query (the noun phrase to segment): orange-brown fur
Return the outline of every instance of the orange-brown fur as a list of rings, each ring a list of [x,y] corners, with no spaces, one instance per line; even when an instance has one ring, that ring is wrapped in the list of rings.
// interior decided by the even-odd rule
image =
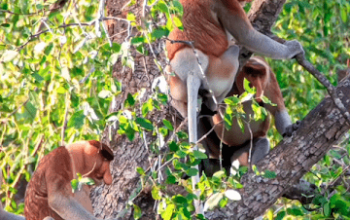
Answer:
[[[50,207],[49,200],[55,200],[54,196],[59,195],[69,199],[77,201],[81,203],[85,210],[92,214],[92,208],[89,195],[90,186],[84,186],[82,191],[75,194],[72,193],[71,180],[76,177],[76,173],[80,173],[83,175],[88,173],[87,177],[92,178],[97,185],[103,181],[107,184],[111,184],[112,180],[110,172],[109,164],[113,157],[112,151],[105,145],[93,140],[94,141],[87,141],[74,143],[67,146],[70,148],[60,147],[52,151],[41,160],[28,185],[25,197],[25,216],[27,220],[40,220],[47,216],[52,216],[55,220],[64,219]]]
[[[258,58],[253,59],[259,59],[262,63],[257,62],[252,59],[243,67],[241,72],[237,74],[235,85],[228,95],[240,95],[245,91],[243,87],[243,82],[245,78],[250,82],[252,86],[256,88],[256,97],[257,101],[261,102],[261,97],[264,95],[270,99],[276,106],[267,105],[265,106],[273,115],[276,111],[285,109],[283,98],[278,84],[275,76],[267,65],[262,59]],[[219,114],[213,115],[213,122],[216,126],[215,125],[215,130],[219,137],[222,136],[222,129],[224,129],[224,135],[222,139],[224,143],[230,146],[235,146],[243,144],[250,139],[249,127],[246,124],[245,127],[246,138],[243,137],[241,132],[239,128],[234,127],[227,131],[224,127],[223,123],[218,123],[222,120]],[[266,117],[265,121],[253,122],[255,121],[250,122],[251,126],[251,130],[253,133],[253,138],[262,137],[266,136],[268,130],[270,125],[270,118]],[[250,110],[251,103],[249,101],[244,107],[245,111]]]

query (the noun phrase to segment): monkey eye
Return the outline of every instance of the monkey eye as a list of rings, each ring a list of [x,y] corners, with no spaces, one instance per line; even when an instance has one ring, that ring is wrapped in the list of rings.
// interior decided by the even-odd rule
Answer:
[[[103,175],[96,175],[96,179],[102,180],[103,179]]]

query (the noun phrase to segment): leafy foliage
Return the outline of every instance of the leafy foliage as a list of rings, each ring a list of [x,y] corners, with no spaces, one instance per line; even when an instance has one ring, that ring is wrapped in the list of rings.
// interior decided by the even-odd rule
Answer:
[[[139,134],[145,141],[148,135],[157,137],[156,141],[149,144],[150,153],[161,158],[160,168],[151,171],[137,168],[144,187],[151,185],[152,196],[158,203],[158,212],[163,219],[192,219],[194,209],[192,201],[197,197],[192,189],[191,180],[183,180],[183,175],[192,176],[199,172],[192,167],[207,157],[202,150],[193,151],[186,132],[179,131],[167,144],[161,142],[174,128],[170,121],[164,119],[162,124],[157,124],[149,119],[149,115],[168,103],[168,97],[157,90],[145,101],[140,101],[146,91],[139,91],[135,94],[128,94],[122,109],[113,113],[108,112],[112,98],[121,93],[121,84],[111,77],[113,65],[120,60],[124,66],[134,68],[134,62],[129,50],[134,46],[139,54],[149,55],[144,46],[168,35],[175,26],[183,30],[181,19],[183,9],[179,1],[149,1],[151,17],[145,21],[145,27],[136,26],[136,15],[128,12],[127,21],[139,30],[140,34],[133,36],[122,44],[111,43],[102,28],[99,19],[99,1],[86,0],[72,1],[60,10],[50,14],[48,10],[53,1],[2,0],[0,4],[0,167],[6,178],[3,190],[10,193],[5,196],[7,210],[18,214],[23,212],[23,204],[18,205],[13,201],[17,184],[22,177],[29,181],[41,157],[65,142],[69,143],[81,139],[98,139],[106,124],[118,124],[118,134],[125,135],[132,141]],[[337,84],[337,70],[345,68],[345,64],[350,55],[349,41],[350,33],[350,3],[345,0],[330,1],[324,0],[314,0],[306,1],[290,0],[285,5],[273,31],[283,39],[298,39],[305,48],[307,58],[323,72],[333,84]],[[311,209],[306,209],[297,202],[281,199],[264,215],[268,219],[339,218],[348,219],[350,203],[347,185],[343,184],[330,187],[338,179],[348,180],[346,174],[350,164],[349,151],[349,141],[345,140],[340,146],[325,156],[304,178],[318,186],[320,193],[314,200]],[[316,80],[293,61],[276,61],[270,60],[270,64],[277,77],[289,112],[294,120],[301,119],[322,100],[327,91]],[[231,200],[239,200],[240,196],[234,189],[243,188],[238,179],[246,172],[247,168],[241,168],[235,176],[228,176],[221,170],[209,178],[204,174],[197,186],[200,193],[200,199],[205,202],[207,208],[223,207]],[[242,102],[251,98],[255,91],[245,82],[246,92],[239,97],[230,97],[224,101],[228,107],[225,116],[225,126],[229,128],[233,117],[238,117],[243,131],[244,121],[249,117],[243,113]],[[166,185],[178,184],[186,189],[187,195],[167,195]],[[254,118],[248,120],[260,120],[268,115],[265,110],[253,101]],[[273,129],[269,129],[269,138],[274,147],[282,137]],[[82,183],[91,184],[89,180],[80,177],[72,182],[73,189],[78,189]],[[142,211],[137,205],[132,204],[135,219],[142,218]],[[275,178],[276,174],[270,171],[265,171],[257,174],[265,178]],[[160,14],[166,17],[166,23],[153,26]],[[160,169],[165,170],[166,178],[164,185],[160,183]],[[164,146],[170,148],[164,156],[160,149]],[[42,23],[44,28],[39,30]],[[47,18],[43,24],[43,18]]]

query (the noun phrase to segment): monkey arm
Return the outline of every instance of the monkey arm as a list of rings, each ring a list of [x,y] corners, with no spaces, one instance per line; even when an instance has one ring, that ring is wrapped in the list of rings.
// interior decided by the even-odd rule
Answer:
[[[237,1],[221,1],[220,4],[218,0],[215,7],[212,8],[217,15],[219,20],[223,26],[236,40],[238,44],[242,45],[252,51],[276,59],[289,59],[295,56],[300,53],[304,53],[303,49],[300,43],[296,41],[289,41],[284,44],[281,44],[273,40],[257,31],[253,28],[244,11]]]

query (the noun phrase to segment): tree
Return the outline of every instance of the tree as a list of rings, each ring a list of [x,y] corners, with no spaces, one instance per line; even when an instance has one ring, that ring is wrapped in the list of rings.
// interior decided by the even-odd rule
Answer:
[[[178,2],[109,0],[99,4],[88,1],[68,1],[61,11],[50,11],[50,2],[43,1],[31,4],[22,0],[0,2],[0,20],[3,45],[0,54],[0,97],[1,131],[0,148],[1,168],[7,177],[6,192],[6,202],[8,206],[23,175],[27,181],[41,156],[63,143],[79,139],[102,139],[114,149],[116,157],[112,166],[114,181],[112,186],[97,188],[92,196],[96,217],[111,217],[153,219],[157,218],[157,210],[165,220],[177,217],[187,218],[191,211],[191,192],[181,178],[181,173],[193,174],[187,163],[177,159],[189,153],[192,162],[203,156],[199,153],[194,154],[186,142],[186,133],[181,131],[180,121],[164,95],[151,89],[152,83],[166,65],[166,59],[163,50],[164,39],[173,25],[181,26],[181,7]],[[267,215],[271,219],[273,215],[278,219],[288,216],[308,215],[314,218],[348,216],[347,170],[349,166],[348,141],[340,138],[349,130],[343,115],[347,115],[349,79],[345,79],[334,91],[331,85],[336,83],[335,69],[344,69],[349,53],[349,2],[305,1],[279,1],[257,0],[252,4],[249,18],[258,30],[278,40],[270,31],[272,26],[280,38],[299,39],[306,50],[306,58],[325,74],[331,84],[325,79],[320,80],[334,96],[319,103],[325,96],[326,88],[294,62],[269,61],[275,71],[289,110],[295,118],[302,118],[315,107],[302,122],[301,128],[290,138],[283,140],[260,165],[265,172],[258,175],[249,172],[241,178],[242,190],[236,179],[219,173],[213,178],[203,178],[204,196],[209,196],[220,208],[206,214],[211,219],[249,219],[263,214],[283,194],[302,177],[315,184],[321,192],[313,196],[314,200],[308,211],[295,202],[277,203],[278,208],[275,214],[270,208]],[[228,188],[239,188],[243,201],[231,202],[223,195]],[[299,56],[297,61],[318,77],[323,77]],[[269,134],[274,145],[282,138],[271,130]],[[248,51],[242,50],[241,65],[251,55]],[[20,214],[21,208],[13,204],[8,209]],[[326,154],[338,140],[342,149],[337,148]],[[39,28],[41,18],[48,18],[42,22],[46,28]],[[339,112],[339,103],[346,107]],[[103,23],[108,26],[108,33],[104,30]],[[171,23],[170,13],[176,15]],[[274,24],[281,10],[281,18]],[[175,136],[181,140],[172,142]],[[159,181],[161,175],[166,183]],[[312,165],[321,160],[316,167]],[[180,132],[173,136],[175,130]]]

